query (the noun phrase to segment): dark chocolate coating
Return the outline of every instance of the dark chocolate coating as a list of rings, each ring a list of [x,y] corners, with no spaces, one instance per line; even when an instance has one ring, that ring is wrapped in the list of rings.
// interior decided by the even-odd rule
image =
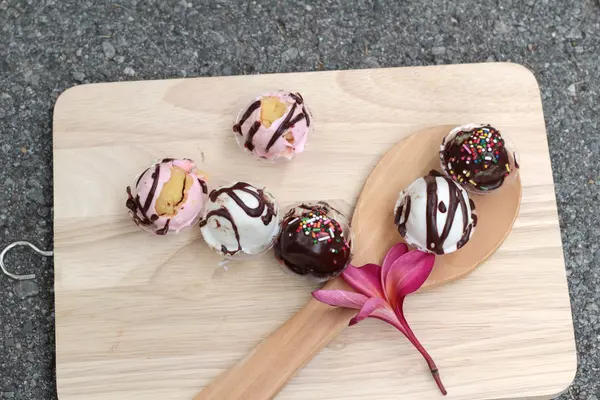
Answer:
[[[334,277],[340,274],[345,268],[350,260],[351,253],[349,244],[342,235],[343,230],[337,221],[327,215],[327,207],[319,206],[312,206],[310,210],[304,212],[299,216],[288,213],[282,224],[282,229],[274,247],[275,256],[293,272],[299,275],[309,275],[320,279]],[[318,224],[319,218],[325,228],[302,227],[303,221],[315,219]],[[329,219],[328,225],[323,223]],[[315,237],[312,233],[314,228]]]
[[[449,176],[460,184],[484,191],[493,190],[500,187],[510,172],[510,163],[508,151],[506,150],[504,140],[497,129],[487,125],[482,127],[460,132],[452,139],[443,143],[443,150],[441,157]],[[488,141],[481,138],[481,130],[492,139]]]

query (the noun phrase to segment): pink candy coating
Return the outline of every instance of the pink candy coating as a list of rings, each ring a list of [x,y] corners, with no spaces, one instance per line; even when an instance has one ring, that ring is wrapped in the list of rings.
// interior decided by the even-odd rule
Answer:
[[[259,95],[244,108],[240,112],[234,126],[234,134],[239,145],[256,157],[270,161],[291,160],[297,154],[303,152],[311,128],[313,124],[312,116],[300,94],[283,91],[276,91]],[[268,127],[260,123],[261,119],[261,106],[256,107],[257,103],[265,97],[275,97],[287,106],[285,113]],[[294,139],[289,141],[285,136],[289,131]],[[253,129],[254,124],[260,124],[257,129]],[[246,113],[253,109],[249,115]]]
[[[144,230],[160,235],[164,235],[168,233],[177,232],[198,222],[204,209],[207,197],[207,190],[206,179],[202,172],[197,169],[194,162],[188,159],[163,159],[145,170],[136,180],[134,185],[127,187],[128,197],[126,205],[134,222]],[[191,186],[185,190],[183,201],[176,206],[174,215],[160,215],[156,210],[156,203],[165,184],[171,179],[173,166],[183,169],[193,180]]]

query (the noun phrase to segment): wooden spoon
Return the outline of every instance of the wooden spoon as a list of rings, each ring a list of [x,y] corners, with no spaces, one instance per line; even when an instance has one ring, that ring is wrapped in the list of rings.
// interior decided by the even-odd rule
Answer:
[[[285,385],[289,379],[347,326],[350,319],[356,314],[356,310],[329,307],[313,299],[233,367],[219,376],[197,396],[194,400],[259,400],[272,399]],[[418,132],[405,139],[393,147],[380,161],[367,179],[353,214],[352,225],[354,233],[354,256],[351,264],[358,266],[368,263],[380,263],[391,246],[402,240],[393,223],[394,206],[400,191],[417,178],[425,175],[432,169],[440,170],[438,153],[442,138],[454,127],[442,126]],[[438,257],[432,273],[423,287],[430,288],[451,282],[467,275],[496,251],[510,231],[518,213],[522,189],[518,174],[514,179],[510,179],[499,189],[488,195],[472,195],[479,217],[477,229],[470,241],[459,251]],[[325,289],[348,288],[340,277],[325,284]]]

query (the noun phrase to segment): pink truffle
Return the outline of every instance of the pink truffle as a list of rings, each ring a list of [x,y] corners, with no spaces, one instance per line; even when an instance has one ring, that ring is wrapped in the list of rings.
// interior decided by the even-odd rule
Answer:
[[[248,152],[256,157],[270,161],[291,160],[297,154],[303,152],[311,128],[313,124],[312,117],[301,94],[282,91],[277,91],[263,94],[257,97],[245,108],[239,114],[233,129],[238,144]]]
[[[126,204],[130,214],[135,223],[145,230],[160,235],[165,235],[172,232],[176,233],[185,228],[195,224],[199,221],[205,206],[208,192],[206,182],[205,174],[198,170],[192,160],[186,159],[168,159],[161,160],[144,171],[136,180],[135,185],[127,187],[128,198]]]

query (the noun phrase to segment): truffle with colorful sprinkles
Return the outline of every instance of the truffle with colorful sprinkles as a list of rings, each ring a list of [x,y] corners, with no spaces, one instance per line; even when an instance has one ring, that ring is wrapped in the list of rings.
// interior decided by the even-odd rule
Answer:
[[[345,222],[340,220],[343,216],[330,207],[327,203],[321,202],[317,204],[304,204],[290,209],[283,222],[281,232],[274,246],[275,256],[291,271],[299,275],[306,275],[321,279],[328,279],[339,275],[345,268],[350,260],[351,252],[350,242],[348,238],[349,228]]]
[[[504,139],[496,128],[488,125],[467,124],[454,129],[443,139],[439,152],[442,168],[449,177],[466,188],[479,193],[495,190],[501,187],[507,177],[518,167],[515,159],[516,155],[508,149]]]

